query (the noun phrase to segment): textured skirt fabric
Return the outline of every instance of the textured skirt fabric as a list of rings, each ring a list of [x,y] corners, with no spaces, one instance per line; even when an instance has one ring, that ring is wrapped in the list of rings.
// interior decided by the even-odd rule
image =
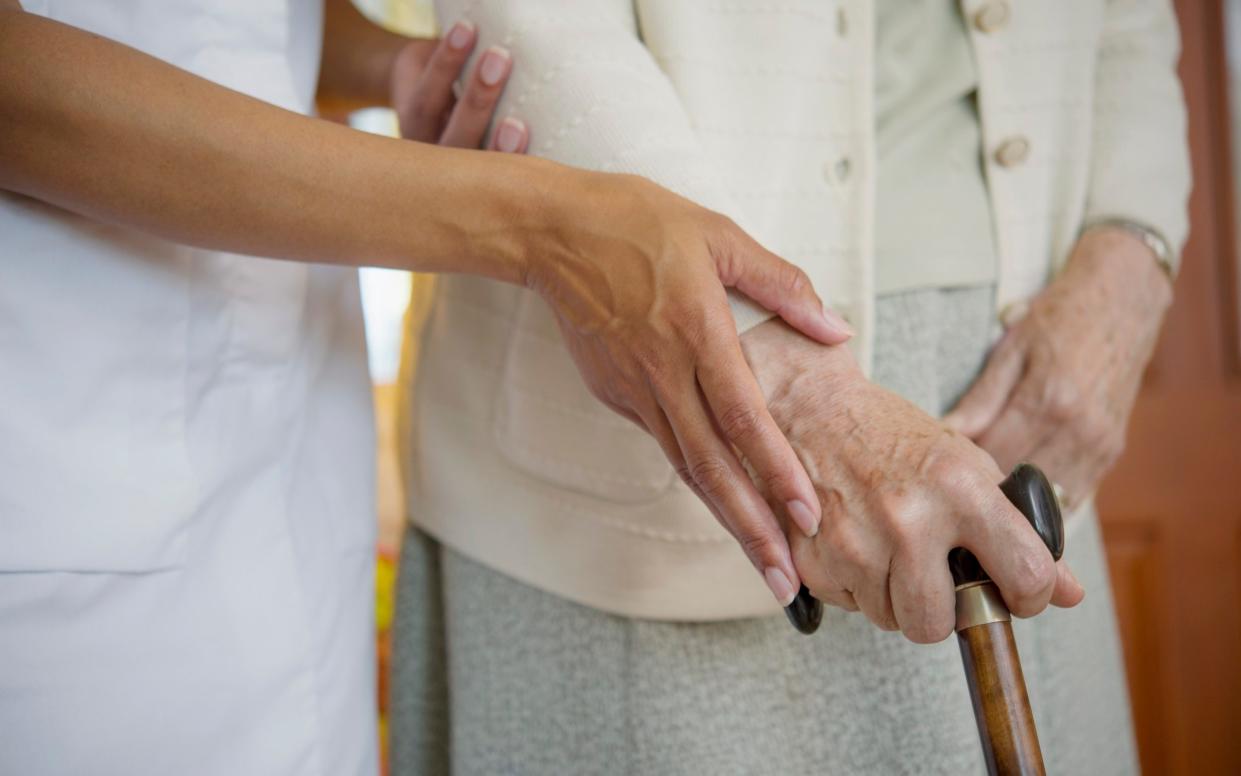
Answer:
[[[911,644],[898,634],[880,631],[859,615],[828,608],[820,631],[810,638],[796,633],[782,616],[712,623],[657,622],[612,616],[523,585],[443,547],[413,528],[406,537],[400,571],[390,726],[393,774],[820,774],[983,773],[983,764],[955,637],[933,646]],[[1014,623],[1048,773],[1130,774],[1137,771],[1121,655],[1096,516],[1083,509],[1070,531],[1066,555],[1088,594],[1081,606]],[[932,413],[949,408],[977,374],[985,358],[993,316],[992,288],[915,291],[880,297],[875,379]]]

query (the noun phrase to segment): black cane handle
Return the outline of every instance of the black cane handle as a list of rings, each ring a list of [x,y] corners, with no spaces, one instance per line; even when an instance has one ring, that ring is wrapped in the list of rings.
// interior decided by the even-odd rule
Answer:
[[[1001,490],[1011,502],[1026,518],[1047,547],[1055,560],[1059,560],[1064,550],[1064,532],[1062,515],[1054,489],[1041,470],[1028,462],[1018,465],[1000,485]],[[803,634],[813,634],[821,624],[823,608],[820,603],[803,584],[794,600],[785,610],[788,619]],[[949,553],[949,563],[955,585],[990,579],[973,554],[964,548],[956,548]]]
[[[1018,465],[1000,485],[1002,491],[1013,505],[1024,515],[1050,552],[1054,560],[1060,560],[1064,549],[1064,533],[1062,513],[1053,487],[1040,469],[1030,463],[1023,463]],[[990,578],[971,552],[963,548],[956,548],[949,553],[949,563],[955,585],[984,581]]]

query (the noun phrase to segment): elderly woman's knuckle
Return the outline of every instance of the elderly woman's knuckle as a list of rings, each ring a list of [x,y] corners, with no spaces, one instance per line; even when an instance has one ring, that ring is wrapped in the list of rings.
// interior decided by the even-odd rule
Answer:
[[[935,488],[951,493],[968,494],[974,492],[980,473],[980,467],[983,460],[975,454],[981,450],[970,443],[968,451],[953,449],[938,457],[929,464],[927,471],[928,477]]]
[[[827,535],[826,539],[831,550],[835,565],[841,569],[855,575],[865,571],[870,561],[864,544],[850,533],[835,531]]]
[[[1055,570],[1049,554],[1045,551],[1030,550],[1019,554],[1013,575],[1013,592],[1016,596],[1018,609],[1037,609],[1040,601],[1050,590],[1055,578]]]
[[[917,495],[910,490],[902,488],[883,491],[876,496],[877,516],[882,527],[896,542],[907,541],[917,519],[919,499]]]
[[[1080,409],[1081,392],[1076,384],[1070,377],[1059,377],[1049,382],[1047,397],[1047,410],[1050,417],[1055,420],[1066,422],[1075,419]]]

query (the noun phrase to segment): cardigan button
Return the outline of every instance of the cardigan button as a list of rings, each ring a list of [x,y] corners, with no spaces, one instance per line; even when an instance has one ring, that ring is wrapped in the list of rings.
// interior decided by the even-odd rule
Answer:
[[[1010,8],[1007,0],[991,0],[979,9],[974,16],[974,23],[976,28],[983,33],[995,33],[1006,25],[1010,17]]]
[[[845,184],[849,179],[852,169],[852,163],[848,155],[835,160],[829,160],[823,163],[822,168],[822,176],[825,182],[832,184]]]
[[[1030,143],[1028,139],[1019,135],[1007,139],[1002,142],[996,150],[994,156],[996,163],[1005,168],[1015,167],[1025,162],[1030,152]]]

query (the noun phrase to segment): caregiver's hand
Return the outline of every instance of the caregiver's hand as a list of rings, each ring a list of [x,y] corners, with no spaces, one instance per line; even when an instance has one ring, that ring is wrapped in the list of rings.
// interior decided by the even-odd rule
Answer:
[[[372,106],[387,106],[395,109],[402,137],[423,142],[468,149],[480,148],[498,101],[512,70],[512,58],[503,48],[493,47],[484,52],[467,75],[464,68],[479,39],[475,26],[462,20],[450,26],[442,38],[410,38],[384,30],[366,19],[349,0],[326,0],[322,59],[317,94],[319,111],[340,118],[355,110]],[[491,149],[512,152],[524,151],[529,138],[525,127],[518,119],[508,118],[498,126],[490,144]],[[464,84],[458,99],[454,86],[460,78]]]
[[[811,337],[828,344],[844,342],[852,333],[843,321],[827,313],[803,271],[761,247],[729,220],[636,176],[590,174],[586,191],[573,191],[574,219],[548,241],[557,249],[535,258],[525,281],[553,307],[569,350],[594,396],[653,435],[683,480],[698,494],[741,545],[782,605],[792,601],[798,581],[780,525],[746,472],[734,446],[773,495],[773,499],[807,535],[816,532],[820,512],[811,481],[766,408],[764,398],[743,356],[724,288],[733,286]]]
[[[937,642],[947,637],[954,627],[954,589],[947,562],[948,552],[957,545],[971,549],[996,582],[1013,613],[1032,617],[1050,604],[1074,606],[1084,593],[1065,565],[1057,565],[1038,536],[997,487],[1004,475],[987,453],[898,396],[870,382],[861,373],[847,347],[820,347],[777,321],[769,321],[743,335],[744,351],[769,401],[772,415],[809,471],[823,505],[822,530],[812,539],[790,534],[796,566],[809,590],[822,601],[863,613],[881,629],[900,630],[915,643]]]
[[[1115,227],[1087,230],[1078,243],[1064,271],[1030,303],[1024,316],[1013,323],[994,349],[981,376],[946,419],[950,425],[977,441],[1005,469],[1021,461],[1032,461],[1062,488],[1067,507],[1090,495],[1123,450],[1127,421],[1172,294],[1170,281],[1142,241]]]
[[[499,47],[491,47],[482,54],[464,82],[461,97],[457,98],[454,86],[477,42],[477,32],[471,24],[461,21],[453,25],[442,39],[415,39],[405,44],[393,59],[389,79],[392,107],[397,114],[401,135],[408,139],[462,148],[480,148],[500,96],[512,71],[512,59],[507,51]],[[512,117],[502,120],[493,134],[489,148],[505,152],[524,152],[528,143],[528,132],[523,122]]]

